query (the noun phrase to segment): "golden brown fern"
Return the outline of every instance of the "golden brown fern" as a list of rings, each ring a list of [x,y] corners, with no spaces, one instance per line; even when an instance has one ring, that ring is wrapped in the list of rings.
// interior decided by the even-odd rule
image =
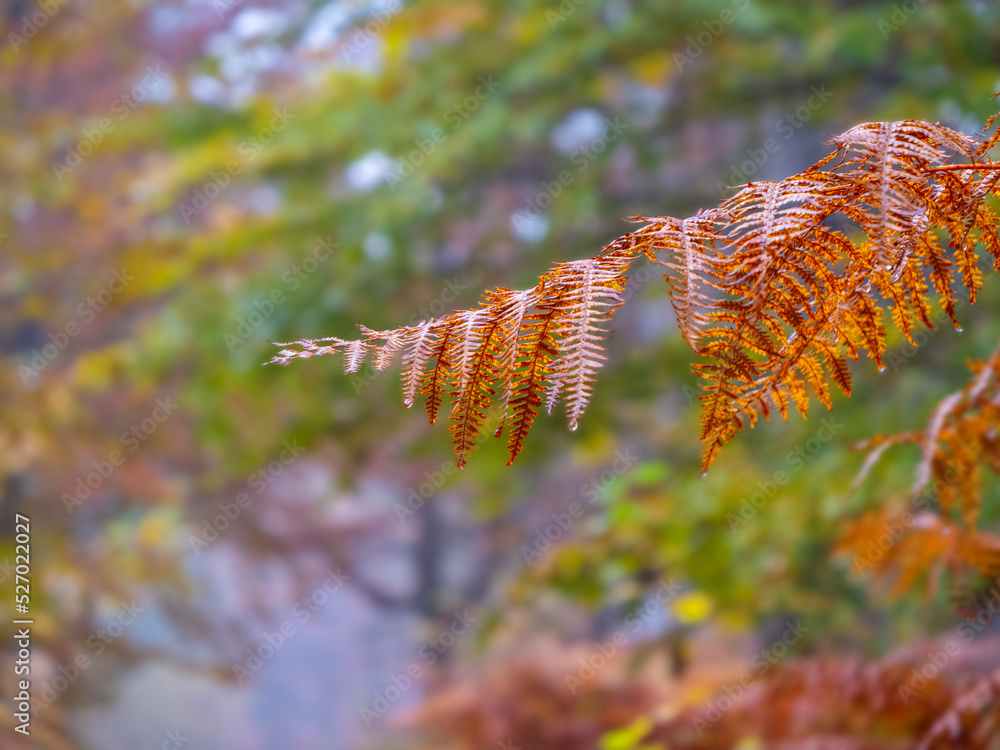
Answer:
[[[984,676],[953,698],[945,711],[941,713],[916,745],[915,750],[960,750],[995,747],[997,737],[1000,732],[1000,668]]]
[[[369,355],[382,371],[401,352],[404,403],[408,406],[421,394],[433,424],[447,393],[452,397],[451,428],[459,465],[463,465],[494,401],[501,412],[497,437],[509,426],[510,461],[518,455],[541,405],[550,410],[563,398],[571,430],[576,427],[590,399],[594,378],[603,361],[604,324],[620,304],[630,262],[641,255],[663,266],[680,333],[701,359],[694,367],[702,388],[703,470],[707,470],[734,433],[775,409],[785,418],[791,405],[805,416],[812,392],[828,409],[832,404],[830,381],[849,396],[852,376],[847,362],[865,353],[881,368],[888,317],[912,343],[917,326],[930,326],[932,295],[953,320],[959,282],[973,301],[981,282],[976,248],[984,247],[1000,270],[999,222],[988,201],[1000,194],[1000,164],[988,158],[999,136],[976,140],[942,126],[906,119],[895,123],[864,123],[831,140],[837,150],[815,165],[780,182],[752,182],[721,204],[687,219],[635,217],[646,225],[617,239],[593,258],[554,265],[530,291],[499,289],[486,293],[479,307],[390,331],[362,330],[361,340],[331,338],[285,343],[271,363],[343,352],[346,372],[356,372]]]
[[[851,550],[879,574],[898,572],[896,587],[901,592],[921,573],[932,573],[931,582],[946,569],[955,574],[972,569],[991,582],[1000,578],[1000,537],[977,529],[983,497],[983,468],[1000,475],[1000,349],[999,345],[986,361],[969,363],[974,376],[964,388],[944,398],[933,411],[925,429],[886,437],[878,436],[861,445],[870,450],[857,481],[861,479],[890,446],[910,443],[920,448],[921,456],[912,493],[922,513],[890,519],[885,509],[868,514],[855,523],[841,541],[841,550]],[[882,553],[869,551],[894,528],[899,530],[883,546]]]
[[[605,253],[594,259],[557,264],[529,291],[498,289],[486,293],[478,309],[459,311],[421,324],[388,331],[374,331],[360,326],[364,338],[352,342],[333,337],[278,345],[286,347],[272,361],[284,364],[293,358],[306,358],[343,351],[346,373],[359,370],[367,353],[373,353],[376,370],[388,368],[397,352],[403,352],[403,402],[409,407],[418,395],[424,395],[429,421],[435,422],[446,392],[452,397],[451,428],[458,466],[464,466],[495,395],[500,394],[501,420],[495,436],[500,436],[508,422],[512,423],[509,441],[510,461],[517,457],[541,404],[549,410],[564,397],[571,430],[576,426],[590,399],[594,375],[605,359],[600,342],[604,335],[600,325],[624,301],[620,295],[626,281],[624,273],[636,253],[626,237],[605,248]]]

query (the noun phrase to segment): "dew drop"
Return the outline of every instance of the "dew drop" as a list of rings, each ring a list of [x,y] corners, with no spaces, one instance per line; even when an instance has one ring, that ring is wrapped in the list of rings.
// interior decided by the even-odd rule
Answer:
[[[886,370],[886,366],[884,365],[878,367],[878,371],[880,374],[882,373]]]
[[[576,431],[578,427],[578,423],[571,423],[569,426],[569,430],[572,431]]]
[[[963,333],[964,329],[960,326],[955,328],[956,332],[960,334]]]
[[[702,471],[700,476],[703,478],[707,477],[708,475],[708,471],[706,470],[707,471]]]

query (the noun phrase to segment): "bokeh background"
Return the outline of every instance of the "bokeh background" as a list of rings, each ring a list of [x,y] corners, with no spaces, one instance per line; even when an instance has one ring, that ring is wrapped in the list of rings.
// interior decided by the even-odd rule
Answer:
[[[590,256],[630,228],[629,216],[691,215],[751,179],[782,179],[826,155],[825,140],[861,121],[919,118],[975,134],[994,111],[1000,83],[1000,6],[987,0],[787,3],[764,0],[499,2],[247,0],[9,0],[0,6],[0,454],[4,621],[13,615],[14,513],[32,519],[33,733],[29,742],[12,731],[13,641],[4,641],[2,747],[223,750],[407,748],[698,747],[642,739],[748,674],[761,679],[780,662],[828,658],[850,665],[879,659],[955,627],[946,586],[906,588],[859,574],[835,548],[849,521],[868,508],[905,500],[917,455],[900,451],[854,492],[849,485],[863,458],[851,445],[880,432],[919,428],[939,398],[966,381],[965,357],[986,355],[1000,336],[997,280],[990,275],[980,302],[961,311],[965,334],[942,325],[917,353],[898,342],[886,373],[861,362],[852,399],[836,398],[834,412],[763,425],[732,443],[706,478],[700,477],[696,384],[658,271],[637,263],[591,408],[574,434],[560,415],[540,418],[517,464],[506,469],[503,440],[483,442],[463,472],[454,471],[447,430],[402,407],[397,370],[343,375],[337,357],[262,368],[278,340],[351,334],[355,322],[386,329],[475,303],[484,287],[527,288],[551,263]],[[767,714],[762,725],[746,723],[708,747],[759,748]],[[975,660],[1000,659],[986,636]],[[760,490],[766,499],[750,512],[743,501]],[[707,742],[686,719],[686,742]]]

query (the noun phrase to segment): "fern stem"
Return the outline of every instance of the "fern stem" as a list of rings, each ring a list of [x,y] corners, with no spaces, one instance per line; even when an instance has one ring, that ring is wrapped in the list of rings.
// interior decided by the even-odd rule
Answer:
[[[929,167],[924,171],[933,172],[939,172],[965,170],[1000,170],[1000,163],[990,163],[988,164],[964,164],[946,165],[933,167]]]

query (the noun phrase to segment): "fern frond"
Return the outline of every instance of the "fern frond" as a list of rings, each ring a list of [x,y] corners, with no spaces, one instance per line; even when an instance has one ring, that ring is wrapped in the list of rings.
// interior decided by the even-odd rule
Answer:
[[[282,344],[272,363],[344,352],[346,371],[355,372],[370,353],[376,369],[384,369],[401,353],[404,404],[424,394],[429,421],[435,422],[446,392],[452,394],[451,427],[459,463],[463,465],[495,396],[499,399],[500,434],[509,423],[511,461],[518,455],[540,406],[550,411],[564,396],[570,428],[574,430],[590,400],[596,373],[605,361],[603,325],[622,302],[628,265],[641,253],[662,267],[680,332],[700,360],[693,366],[701,385],[703,469],[707,470],[734,433],[776,410],[785,418],[791,406],[806,416],[812,396],[829,409],[833,403],[831,383],[848,396],[851,390],[850,360],[857,361],[863,352],[882,368],[888,318],[913,344],[919,327],[931,327],[931,290],[954,324],[959,281],[973,301],[982,281],[977,248],[985,248],[1000,271],[1000,223],[989,202],[1000,195],[1000,166],[988,154],[1000,141],[996,133],[976,139],[936,124],[905,120],[861,124],[830,140],[834,152],[807,170],[778,182],[752,182],[718,206],[685,219],[635,217],[647,225],[610,243],[594,258],[556,264],[528,291],[497,289],[486,294],[478,308],[386,332],[361,328],[361,340],[326,338]],[[952,418],[948,417],[939,437],[945,441]]]
[[[944,398],[933,411],[925,430],[869,440],[870,451],[862,470],[865,474],[890,446],[909,443],[921,449],[921,456],[912,493],[936,497],[939,513],[924,513],[928,521],[910,532],[894,546],[899,548],[879,562],[879,568],[898,567],[906,585],[922,568],[929,565],[928,550],[934,550],[933,557],[947,562],[952,571],[971,566],[990,579],[1000,574],[1000,539],[977,529],[983,498],[983,467],[1000,474],[1000,438],[996,427],[1000,420],[1000,345],[986,361],[970,363],[974,376],[964,388]]]
[[[971,748],[988,747],[995,739],[1000,718],[1000,669],[996,669],[977,680],[954,698],[915,745],[915,750],[951,750],[955,748]]]
[[[542,404],[542,395],[552,374],[552,362],[559,355],[553,331],[556,314],[554,308],[549,307],[540,310],[526,318],[518,342],[518,356],[522,364],[515,372],[510,407],[512,425],[508,443],[509,457],[508,466],[512,463],[523,448],[524,441]]]
[[[460,316],[464,319],[458,330],[462,342],[460,357],[456,364],[458,375],[451,417],[454,424],[451,429],[459,468],[464,467],[468,453],[474,448],[476,438],[486,418],[486,412],[495,393],[490,383],[502,375],[497,354],[511,345],[502,339],[516,339],[516,332],[512,333],[506,328],[503,314],[506,303],[515,293],[505,289],[498,289],[488,293],[482,309],[473,311]]]
[[[452,315],[440,320],[441,333],[438,340],[431,349],[431,356],[435,358],[434,368],[423,373],[418,391],[419,394],[425,396],[425,409],[430,424],[435,424],[444,395],[454,379],[454,354],[461,344],[457,339],[453,325],[458,316]]]
[[[500,314],[504,330],[503,345],[498,352],[497,358],[498,370],[502,377],[500,415],[500,420],[495,432],[496,438],[501,435],[510,414],[517,387],[518,374],[523,370],[517,366],[520,358],[524,355],[521,340],[527,327],[531,310],[537,305],[542,298],[545,283],[541,283],[536,289],[512,292],[506,302]]]
[[[706,314],[713,304],[713,299],[703,291],[709,288],[716,243],[724,241],[716,231],[718,220],[713,213],[700,213],[694,217],[681,220],[670,217],[648,218],[634,216],[634,220],[649,222],[649,227],[635,234],[645,239],[644,252],[650,260],[669,269],[664,275],[670,291],[670,298],[680,332],[692,349],[698,351],[698,344],[706,319]]]
[[[555,334],[559,353],[550,373],[546,405],[549,412],[564,389],[569,429],[575,430],[590,398],[594,375],[606,359],[600,342],[605,334],[598,325],[608,318],[624,301],[620,294],[626,283],[624,272],[635,256],[630,250],[617,250],[592,260],[561,263],[543,277],[549,296],[543,304],[554,312]]]
[[[836,381],[849,394],[849,376],[840,358],[825,339],[834,340],[838,332],[829,325],[835,311],[829,291],[836,281],[835,266],[845,256],[853,256],[853,247],[842,234],[825,224],[834,207],[851,199],[846,185],[834,174],[812,170],[780,182],[753,182],[717,209],[730,221],[724,238],[732,252],[716,259],[713,286],[727,296],[707,315],[710,327],[698,352],[716,361],[695,366],[704,383],[702,437],[708,444],[702,463],[706,471],[719,451],[745,423],[753,426],[759,414],[768,417],[773,404],[785,418],[791,402],[804,415],[808,409],[807,382],[828,406],[830,395],[818,376],[825,364],[838,375]]]
[[[441,340],[444,326],[437,322],[427,323],[422,322],[419,326],[400,330],[409,332],[403,356],[403,369],[402,373],[403,387],[403,400],[406,407],[411,407],[421,390],[424,377],[424,368],[427,362],[434,354],[437,345]]]

